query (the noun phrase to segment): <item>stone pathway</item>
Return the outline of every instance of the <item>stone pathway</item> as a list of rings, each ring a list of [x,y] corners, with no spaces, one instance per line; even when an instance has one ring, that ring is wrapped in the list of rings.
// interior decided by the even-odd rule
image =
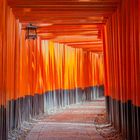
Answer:
[[[94,125],[94,120],[97,115],[97,114],[101,114],[104,113],[105,109],[105,105],[104,100],[100,100],[98,101],[92,102],[88,102],[83,104],[75,105],[70,106],[70,108],[64,110],[53,115],[48,116],[44,117],[37,123],[35,125],[27,136],[26,139],[27,140],[103,140],[105,139],[101,136],[99,134],[96,130],[95,126]]]

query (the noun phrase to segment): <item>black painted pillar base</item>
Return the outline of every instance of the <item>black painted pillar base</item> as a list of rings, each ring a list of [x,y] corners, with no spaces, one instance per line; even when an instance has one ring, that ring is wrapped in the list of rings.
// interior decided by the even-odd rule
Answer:
[[[45,112],[49,113],[50,112],[54,111],[61,108],[64,108],[72,104],[82,103],[83,102],[88,101],[92,101],[97,99],[101,97],[104,97],[104,87],[102,86],[97,86],[93,87],[88,87],[83,89],[79,88],[68,90],[57,90],[46,92],[46,94],[44,96],[44,108]]]
[[[14,100],[9,101],[7,107],[8,105],[7,110],[8,110],[7,113],[7,117],[6,115],[7,119],[8,123],[7,122],[8,126],[8,131],[11,131],[17,128],[20,128],[21,124],[25,121],[30,121],[30,119],[40,114],[43,114],[44,112],[44,95],[40,94],[36,94],[33,96],[27,96]]]
[[[140,140],[140,107],[134,106],[131,101],[128,101],[124,103],[120,101],[113,99],[112,98],[107,96],[106,99],[106,107],[109,120],[113,123],[114,127],[117,129],[119,129],[122,134],[124,139],[129,140]]]
[[[5,107],[1,105],[0,108],[0,140],[7,140],[7,136],[6,123],[6,108]]]

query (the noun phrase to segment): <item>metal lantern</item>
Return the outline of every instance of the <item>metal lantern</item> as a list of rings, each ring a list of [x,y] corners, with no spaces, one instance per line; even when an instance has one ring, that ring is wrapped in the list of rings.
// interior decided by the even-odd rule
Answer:
[[[26,30],[26,34],[25,38],[27,39],[31,39],[35,40],[37,37],[37,26],[32,26],[34,25],[31,24],[27,25]]]

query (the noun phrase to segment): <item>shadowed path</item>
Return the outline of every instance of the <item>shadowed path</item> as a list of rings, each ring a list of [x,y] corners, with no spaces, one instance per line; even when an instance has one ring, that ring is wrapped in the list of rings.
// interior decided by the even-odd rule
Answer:
[[[100,114],[104,113],[105,109],[105,105],[104,100],[100,100],[93,102],[89,102],[82,104],[77,105],[73,105],[66,109],[58,112],[58,113],[48,116],[44,117],[37,123],[35,125],[27,136],[26,139],[27,140],[103,140],[103,139],[97,132],[95,127],[93,123],[95,118],[98,115],[96,114]]]

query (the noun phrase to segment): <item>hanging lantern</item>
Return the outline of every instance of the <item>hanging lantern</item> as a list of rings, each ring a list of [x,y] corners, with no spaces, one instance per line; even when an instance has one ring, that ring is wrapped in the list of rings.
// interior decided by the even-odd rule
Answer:
[[[34,25],[31,24],[27,25],[26,30],[25,40],[26,39],[31,39],[35,40],[37,37],[37,26],[32,26]]]

